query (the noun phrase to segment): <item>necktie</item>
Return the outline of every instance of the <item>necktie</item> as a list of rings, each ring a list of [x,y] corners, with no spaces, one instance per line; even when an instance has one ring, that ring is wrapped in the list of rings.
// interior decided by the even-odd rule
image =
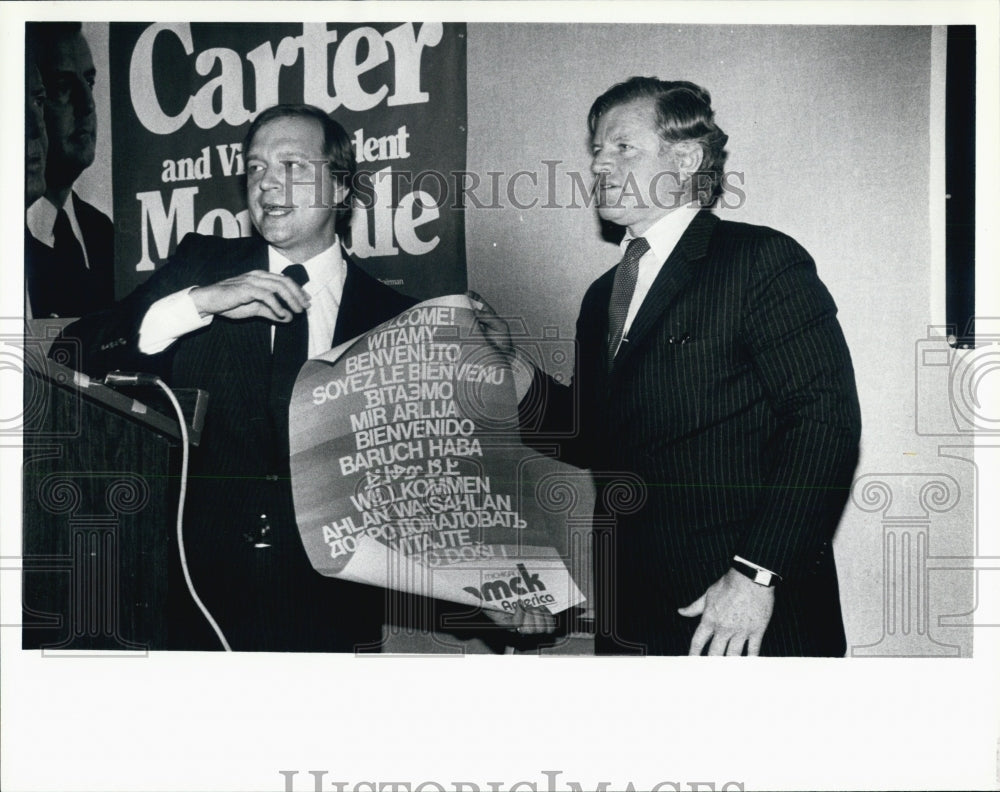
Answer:
[[[630,241],[615,274],[609,306],[608,363],[609,371],[621,341],[630,303],[635,289],[640,259],[651,248],[645,238],[639,237]]]
[[[308,357],[308,323],[306,312],[295,314],[291,322],[275,325],[269,394],[271,413],[277,439],[277,462],[282,469],[288,465],[288,408],[297,374]],[[292,264],[281,272],[303,287],[309,280],[307,272],[301,264]]]
[[[52,262],[45,275],[40,275],[41,281],[33,285],[33,300],[39,303],[40,315],[65,316],[80,316],[94,309],[96,304],[95,291],[92,275],[86,266],[83,247],[73,231],[66,211],[59,208],[53,228]]]
[[[81,272],[86,269],[85,259],[83,249],[73,231],[66,211],[62,208],[58,211],[53,230],[54,243],[53,248],[61,267],[69,271]]]

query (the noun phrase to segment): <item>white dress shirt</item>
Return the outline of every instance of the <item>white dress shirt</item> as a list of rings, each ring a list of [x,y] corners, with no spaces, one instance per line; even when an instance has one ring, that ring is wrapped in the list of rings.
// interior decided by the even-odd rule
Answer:
[[[47,197],[42,196],[31,205],[26,212],[26,224],[31,235],[39,242],[50,248],[55,248],[54,227],[60,207],[56,207]],[[66,213],[73,233],[79,243],[82,250],[85,266],[89,269],[89,260],[81,228],[75,215],[74,204],[71,191],[62,208]]]
[[[624,326],[623,338],[627,338],[629,330],[663,265],[687,228],[701,208],[697,203],[692,203],[669,212],[661,218],[642,235],[649,244],[650,248],[640,260],[636,283]],[[635,238],[628,230],[620,244],[623,254],[630,241]]]
[[[310,305],[306,312],[309,332],[309,357],[316,357],[330,349],[341,302],[347,270],[338,239],[332,246],[303,263],[310,278],[303,288],[310,297]],[[143,318],[139,331],[139,351],[145,354],[155,354],[163,351],[184,335],[211,324],[214,316],[201,317],[189,293],[196,287],[191,287],[167,296],[154,303]],[[271,273],[279,273],[292,263],[273,247],[268,246],[268,266]],[[272,345],[275,330],[272,325]]]
[[[624,326],[623,339],[627,337],[628,331],[660,270],[681,237],[700,209],[696,202],[673,210],[660,219],[643,234],[651,248],[640,258],[636,284]],[[527,394],[534,374],[534,366],[515,350],[516,355],[512,365],[516,393],[519,401]],[[620,244],[623,255],[630,241],[635,238],[627,231]]]

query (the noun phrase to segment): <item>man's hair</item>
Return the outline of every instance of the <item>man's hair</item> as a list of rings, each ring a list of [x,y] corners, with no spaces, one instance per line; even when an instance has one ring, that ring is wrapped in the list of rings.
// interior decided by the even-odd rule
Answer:
[[[342,237],[348,232],[352,215],[354,198],[353,186],[356,174],[356,161],[350,137],[344,128],[328,114],[316,106],[307,104],[279,104],[263,110],[252,122],[246,133],[243,148],[244,155],[248,154],[253,139],[262,126],[271,121],[281,118],[304,118],[316,120],[321,126],[323,134],[324,149],[330,171],[336,181],[349,188],[350,192],[344,202],[337,207],[336,230]]]
[[[669,143],[691,140],[697,142],[702,150],[703,156],[695,188],[699,202],[705,206],[710,205],[721,191],[723,168],[727,154],[725,147],[729,137],[715,124],[709,91],[689,81],[663,81],[656,78],[635,76],[613,86],[595,100],[589,111],[588,126],[592,137],[601,116],[613,107],[643,99],[652,99],[656,110],[658,133],[662,140]]]
[[[40,29],[43,25],[59,24],[53,23],[26,22],[25,27],[25,58],[24,60],[26,68],[30,65],[38,67],[38,62],[40,51],[42,47],[42,35]]]
[[[57,42],[76,35],[82,35],[82,22],[36,22],[28,21],[25,25],[27,44],[35,50],[37,56],[42,58],[55,47]]]

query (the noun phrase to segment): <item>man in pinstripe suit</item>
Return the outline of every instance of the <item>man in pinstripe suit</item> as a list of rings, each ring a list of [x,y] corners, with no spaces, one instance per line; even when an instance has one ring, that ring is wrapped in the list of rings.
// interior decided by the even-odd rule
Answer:
[[[603,220],[625,228],[622,262],[592,284],[584,298],[577,326],[577,362],[572,388],[563,388],[536,372],[521,411],[534,437],[561,437],[562,456],[594,471],[598,488],[595,527],[615,519],[610,532],[595,531],[595,596],[597,653],[842,655],[846,648],[831,541],[848,493],[858,453],[860,418],[852,365],[830,295],[817,276],[813,260],[795,241],[773,229],[723,221],[707,210],[719,190],[727,138],[715,123],[708,93],[694,84],[633,77],[596,99],[588,116],[599,214]],[[627,504],[614,496],[614,478],[642,481]]]

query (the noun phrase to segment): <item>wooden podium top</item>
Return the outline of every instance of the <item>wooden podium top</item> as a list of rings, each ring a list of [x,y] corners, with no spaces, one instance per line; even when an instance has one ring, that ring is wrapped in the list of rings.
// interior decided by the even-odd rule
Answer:
[[[125,417],[143,424],[169,438],[180,441],[181,437],[179,426],[169,401],[159,388],[152,386],[123,387],[119,389],[108,386],[97,380],[48,358],[38,358],[26,355],[26,368],[52,385],[76,392],[81,396]],[[187,422],[190,445],[198,445],[204,421],[208,398],[207,392],[199,389],[186,388],[174,390]],[[26,381],[25,390],[25,412],[28,413],[29,387]]]

